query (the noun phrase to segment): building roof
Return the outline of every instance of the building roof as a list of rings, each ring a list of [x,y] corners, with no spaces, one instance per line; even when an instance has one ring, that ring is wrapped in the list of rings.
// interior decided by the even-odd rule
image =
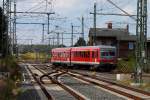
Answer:
[[[127,29],[119,28],[107,29],[109,28],[96,28],[96,37],[116,37],[117,40],[123,40],[128,41],[126,40],[135,41],[136,40],[136,36],[134,35],[130,35],[130,34]],[[89,37],[94,36],[94,28],[91,28],[89,32]]]

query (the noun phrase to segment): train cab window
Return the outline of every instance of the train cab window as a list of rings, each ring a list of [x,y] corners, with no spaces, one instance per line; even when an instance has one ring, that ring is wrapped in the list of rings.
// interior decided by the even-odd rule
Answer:
[[[101,56],[109,56],[109,53],[107,52],[101,52]]]
[[[110,53],[109,51],[110,56],[115,56],[115,52],[111,51]]]
[[[105,51],[101,52],[101,56],[103,57],[110,56],[112,57],[115,56],[115,52],[113,51],[106,51],[104,52]]]

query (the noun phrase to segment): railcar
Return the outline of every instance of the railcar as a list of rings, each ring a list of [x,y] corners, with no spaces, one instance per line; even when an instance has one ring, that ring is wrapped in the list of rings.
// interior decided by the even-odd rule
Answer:
[[[93,68],[97,68],[103,70],[111,70],[115,68],[116,66],[117,61],[116,52],[116,48],[112,46],[85,46],[83,47],[78,47],[62,48],[58,48],[52,49],[51,54],[52,52],[52,56],[51,61],[53,65],[57,65],[72,66],[82,66],[80,65],[87,67]]]

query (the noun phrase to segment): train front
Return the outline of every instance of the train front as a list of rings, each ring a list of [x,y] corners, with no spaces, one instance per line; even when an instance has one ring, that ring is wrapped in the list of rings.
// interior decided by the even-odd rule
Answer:
[[[117,62],[116,49],[117,48],[113,47],[111,48],[101,48],[100,51],[100,64],[102,69],[108,70],[112,70],[116,68]]]

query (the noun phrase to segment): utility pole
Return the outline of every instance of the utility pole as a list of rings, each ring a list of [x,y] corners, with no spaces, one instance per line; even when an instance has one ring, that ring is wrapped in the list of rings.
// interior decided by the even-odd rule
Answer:
[[[142,81],[142,73],[143,69],[147,62],[146,59],[146,52],[147,44],[146,46],[147,40],[147,0],[138,0],[137,5],[137,20],[136,33],[137,37],[136,46],[136,60],[135,75],[135,82],[137,83],[141,83]]]
[[[73,27],[74,28],[72,23],[71,26],[71,46],[73,46],[73,29],[74,31]]]
[[[84,40],[84,17],[82,15],[82,37]]]
[[[4,56],[11,54],[10,53],[10,52],[9,48],[10,50],[9,46],[10,40],[8,36],[9,34],[9,30],[10,26],[9,28],[10,22],[10,0],[3,0],[3,13],[6,17],[7,25],[6,35],[5,33],[3,33],[3,37],[2,35],[3,39],[2,40],[4,44],[3,43],[2,49],[4,50],[2,51]],[[4,23],[2,23],[2,28],[4,28]],[[4,37],[6,41],[5,40],[5,44],[4,41]],[[4,19],[4,18],[5,17],[1,18]],[[3,49],[6,48],[6,50]]]
[[[79,33],[74,33],[74,27],[79,27],[79,26],[75,26],[71,23],[71,46],[73,46],[73,36],[74,36],[74,34],[79,34]],[[64,33],[64,34],[70,34],[70,33]],[[80,34],[81,34],[81,33]]]
[[[48,44],[50,48],[50,44],[51,38],[48,38],[49,43]]]
[[[32,50],[32,46],[33,42],[32,44],[33,39],[29,39],[31,43],[31,48]]]
[[[42,42],[44,42],[45,36],[44,38],[44,34],[45,28],[44,30],[45,26],[44,28],[45,24],[42,24],[43,28],[42,33]]]
[[[96,1],[94,4],[94,13],[91,13],[89,14],[93,14],[93,24],[94,32],[92,40],[92,45],[96,45],[96,14],[97,16],[96,7]]]
[[[49,35],[49,19],[50,13],[47,13],[48,17],[48,31],[47,31]]]
[[[57,46],[59,46],[59,34],[61,33],[57,32],[56,35],[57,33]]]
[[[42,25],[42,37],[41,41],[44,42],[45,36],[44,38],[45,27],[46,23],[25,23],[17,22],[14,24],[25,24],[30,25],[28,24],[33,25]]]
[[[96,1],[94,4],[94,36],[93,41],[93,45],[96,45]]]
[[[48,29],[47,34],[49,34],[49,22],[51,13],[52,14],[56,14],[54,12],[50,13],[51,12],[46,13],[48,12],[16,12],[17,13],[23,14],[21,13],[26,14],[47,14],[48,17],[47,20],[48,27],[46,28],[48,28],[47,31]],[[14,12],[10,12],[10,13],[14,13]]]
[[[53,38],[53,48],[55,44],[54,45],[55,39],[54,35]]]
[[[11,38],[12,34],[12,29],[11,25],[12,27],[11,16],[12,18],[11,13],[9,13],[9,17],[10,15],[9,19],[10,23],[9,24],[9,29],[10,41],[10,51],[12,51],[11,54],[13,54],[12,43],[12,36]],[[9,11],[10,12],[11,12],[11,8],[12,8],[11,4],[12,4],[10,0],[9,4],[10,2],[9,6],[10,4]]]
[[[16,0],[14,0],[14,15],[13,28],[13,53],[17,54],[15,55],[17,56],[18,55],[17,52],[17,42],[16,29]]]
[[[63,36],[63,32],[62,35],[62,47],[63,45],[63,38],[64,40]]]

